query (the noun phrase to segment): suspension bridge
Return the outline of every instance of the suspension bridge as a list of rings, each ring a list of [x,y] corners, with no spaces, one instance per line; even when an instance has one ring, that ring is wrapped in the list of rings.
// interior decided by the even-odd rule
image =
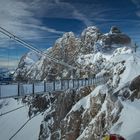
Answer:
[[[69,89],[74,89],[78,88],[83,87],[94,85],[96,86],[97,85],[106,83],[106,81],[110,78],[106,76],[99,76],[101,77],[97,77],[93,78],[91,77],[84,79],[65,79],[57,80],[50,82],[44,82],[28,84],[22,83],[16,83],[4,85],[2,83],[0,86],[0,96],[1,100],[3,98],[17,97],[20,97],[28,95],[42,94],[48,92],[54,92],[63,91]],[[76,67],[69,64],[61,60],[59,60],[47,54],[33,46],[29,44],[15,35],[5,29],[1,27],[0,28],[0,32],[5,35],[19,44],[40,55],[41,56],[45,56],[48,60],[53,62],[56,64],[58,64],[63,65],[63,66],[68,68],[68,70],[78,70],[84,72],[91,72],[91,70],[88,70],[81,68]]]

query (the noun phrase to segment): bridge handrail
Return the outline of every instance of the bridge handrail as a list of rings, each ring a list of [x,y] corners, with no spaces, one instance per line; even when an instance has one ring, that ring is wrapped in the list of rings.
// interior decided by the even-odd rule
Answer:
[[[13,97],[11,96],[16,97],[16,96],[19,97],[29,95],[41,94],[46,92],[63,91],[69,89],[76,89],[82,87],[96,85],[103,84],[107,83],[105,82],[111,77],[107,76],[101,76],[97,77],[93,77],[76,79],[67,79],[55,80],[51,82],[45,82],[47,81],[36,83],[37,82],[33,83],[17,83],[4,85],[0,85],[0,98],[4,98]]]

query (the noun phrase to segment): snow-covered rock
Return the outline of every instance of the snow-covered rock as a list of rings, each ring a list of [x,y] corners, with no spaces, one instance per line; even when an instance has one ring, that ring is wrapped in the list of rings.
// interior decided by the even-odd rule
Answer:
[[[100,37],[102,33],[100,31],[96,26],[90,26],[92,27],[88,27],[85,29],[84,30],[81,35],[82,44],[83,46],[82,51],[85,53],[90,53],[94,51],[94,46],[97,41],[98,41],[99,37],[99,35]]]
[[[104,52],[106,54],[105,57],[115,51],[114,55],[120,53],[127,53],[125,52],[131,53],[133,45],[130,38],[119,30],[117,27],[112,27],[110,32],[105,34],[101,33],[101,32],[97,27],[94,26],[88,27],[81,33],[81,38],[76,37],[73,32],[68,32],[64,34],[61,38],[57,39],[53,47],[45,52],[45,53],[50,55],[50,56],[67,63],[76,67],[84,68],[88,70],[95,71],[96,74],[101,69],[104,67],[99,68],[99,66],[102,66],[102,61],[103,61],[103,65],[105,60],[103,56]],[[47,57],[43,56],[39,56],[33,52],[29,52],[21,58],[20,62],[17,69],[15,73],[15,76],[16,80],[25,81],[37,80],[41,80],[60,79],[60,77],[67,78],[71,77],[71,72],[69,72],[68,68],[65,67],[55,63],[49,60]],[[85,75],[89,75],[89,73],[85,73],[85,72],[81,74],[77,71],[74,72],[76,78],[77,77],[88,77]],[[94,61],[93,60],[93,59],[88,60],[89,57],[94,57]],[[122,50],[120,47],[125,48],[123,49]],[[119,48],[121,49],[116,50],[118,48]],[[97,62],[95,62],[96,59]],[[129,47],[130,49],[127,48]]]

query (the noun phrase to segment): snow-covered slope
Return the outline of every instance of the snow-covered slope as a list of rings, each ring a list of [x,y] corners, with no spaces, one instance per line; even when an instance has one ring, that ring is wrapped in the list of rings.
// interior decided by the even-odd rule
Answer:
[[[140,136],[140,125],[139,121],[140,111],[139,105],[140,107],[140,101],[137,99],[135,99],[134,102],[128,101],[130,100],[123,102],[122,103],[124,108],[123,109],[121,113],[120,112],[120,117],[118,121],[112,126],[111,131],[113,133],[117,133],[124,136],[127,140],[139,140]]]
[[[3,140],[9,140],[18,129],[29,119],[28,113],[29,107],[25,104],[22,103],[21,100],[18,101],[14,99],[3,99],[5,100],[0,100],[0,104],[1,108],[0,109],[0,113],[2,114],[6,112],[22,106],[24,105],[24,107],[12,112],[7,114],[0,117],[0,139]],[[37,140],[38,138],[39,133],[40,129],[40,125],[43,118],[43,117],[41,114],[31,120],[13,139],[14,140],[28,140],[26,139],[33,140]]]

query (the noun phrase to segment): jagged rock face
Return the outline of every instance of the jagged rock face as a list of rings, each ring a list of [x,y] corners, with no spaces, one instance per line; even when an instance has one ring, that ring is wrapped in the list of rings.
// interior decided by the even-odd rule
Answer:
[[[101,38],[105,45],[106,46],[110,46],[114,44],[126,45],[131,43],[131,39],[126,35],[121,33],[120,34],[116,34],[112,33],[114,34],[103,35]]]
[[[110,32],[111,33],[117,33],[115,34],[120,33],[121,33],[120,29],[118,27],[114,26],[112,26]]]
[[[110,33],[109,34],[105,34],[101,36],[99,40],[102,42],[103,48],[111,48],[113,44],[117,45],[117,44],[121,46],[119,47],[126,45],[130,45],[131,43],[131,38],[125,34],[120,31],[117,27],[111,27]]]
[[[134,99],[140,99],[140,75],[136,77],[131,81],[131,82],[129,86],[129,88],[132,92],[132,93],[129,97],[130,100],[131,98],[131,101],[134,101]],[[126,93],[128,93],[127,91]]]
[[[78,101],[82,98],[89,94],[91,92],[91,88],[87,87],[86,88],[82,88],[77,91],[72,91],[74,90],[67,91],[67,93],[60,92],[60,93],[55,94],[55,100],[51,107],[52,112],[49,116],[53,122],[52,124],[47,127],[49,128],[41,128],[43,129],[42,134],[40,133],[39,139],[42,140],[47,139],[45,138],[51,137],[51,140],[55,140],[60,138],[59,137],[64,134],[65,135],[65,132],[68,131],[62,128],[64,128],[66,124],[65,123],[65,118],[70,110],[71,110],[72,106]],[[79,125],[81,124],[77,117],[78,117],[80,112],[78,113],[74,113],[74,117],[77,118],[77,122],[75,123],[73,123],[73,129],[77,131],[78,133],[79,128],[78,123]],[[74,135],[68,134],[66,139],[69,139],[73,137],[73,140],[76,136],[77,137],[79,136],[75,133]],[[49,123],[46,121],[49,121],[48,116],[47,116],[43,119],[47,122],[45,123]],[[64,136],[61,136],[60,140],[61,139],[64,138],[65,140],[65,136]],[[59,131],[61,131],[61,134],[58,134]],[[70,126],[70,130],[71,129],[72,127]],[[50,133],[50,135],[46,135]],[[72,120],[75,121],[75,120],[76,119]],[[45,135],[46,137],[43,136]]]
[[[56,41],[54,46],[52,50],[53,52],[53,56],[58,59],[63,60],[65,62],[74,63],[75,58],[77,53],[78,53],[80,45],[80,41],[79,39],[75,37],[74,33],[70,32],[66,33],[61,37],[63,38],[60,38]]]
[[[18,69],[16,71],[14,75],[15,78],[16,76],[16,80],[19,81],[27,81],[32,78],[26,74],[30,71],[30,70],[32,66],[34,66],[37,61],[40,60],[41,56],[33,52],[28,52],[30,53],[27,53],[23,56],[22,56],[18,65]]]
[[[41,126],[42,126],[39,138],[39,140],[44,140],[48,138],[52,140],[57,140],[55,139],[62,140],[100,140],[100,135],[108,131],[112,125],[113,124],[118,120],[119,116],[120,113],[123,107],[121,103],[118,101],[116,97],[112,97],[109,93],[104,95],[105,91],[99,90],[100,91],[93,93],[95,94],[88,94],[91,93],[91,89],[88,87],[89,88],[84,88],[79,90],[78,93],[77,92],[67,91],[67,94],[59,93],[55,96],[55,100],[53,105],[52,103],[52,113],[48,115],[44,118],[45,124],[49,124],[48,125],[47,127],[43,122]],[[87,100],[88,107],[86,109],[85,107],[81,105],[81,106],[78,105],[78,101],[83,100],[85,97],[85,101]],[[82,94],[77,98],[76,94],[80,94],[81,92]],[[54,120],[52,122],[50,125],[50,120]],[[76,108],[73,111],[72,107]]]
[[[137,90],[138,92],[140,89],[140,75],[138,76],[131,81],[133,82],[131,82],[129,87],[131,91]]]
[[[76,136],[71,140],[100,140],[101,138],[102,132],[106,132],[111,126],[111,122],[112,124],[114,123],[118,120],[119,116],[118,116],[121,111],[122,107],[121,103],[118,103],[121,105],[116,105],[116,102],[112,101],[113,100],[109,97],[105,97],[105,95],[98,94],[98,95],[94,97],[90,97],[90,107],[87,109],[86,110],[81,107],[81,109],[70,113],[65,120],[65,123],[62,124],[66,124],[63,130],[65,130],[65,132],[63,135],[66,139],[70,139],[71,136]],[[101,111],[101,108],[105,105],[107,109],[106,111]],[[117,111],[117,113],[115,114],[111,114],[111,113],[114,109],[114,107]],[[70,129],[70,127],[74,128],[76,129]],[[71,134],[70,136],[66,134]],[[84,135],[81,134],[84,133]],[[76,120],[76,124],[75,122]],[[80,122],[80,126],[79,124]],[[79,137],[76,137],[77,136]]]
[[[60,38],[56,41],[53,47],[48,51],[46,53],[57,59],[65,62],[76,67],[84,67],[84,68],[89,70],[94,71],[95,75],[99,70],[97,65],[92,63],[86,66],[79,63],[77,63],[78,57],[79,55],[83,54],[83,55],[91,53],[96,54],[96,52],[101,51],[112,50],[112,51],[117,48],[112,45],[118,45],[117,47],[119,47],[130,44],[131,43],[131,39],[126,35],[122,33],[121,32],[117,27],[112,27],[110,33],[106,34],[102,34],[98,28],[94,26],[93,26],[86,28],[82,33],[80,38],[75,37],[74,33],[70,32],[66,33]],[[24,81],[43,80],[51,80],[63,78],[67,78],[71,77],[72,72],[68,70],[68,68],[59,64],[57,64],[47,59],[47,57],[43,56],[41,58],[38,56],[39,58],[34,60],[34,58],[30,57],[28,57],[28,53],[22,57],[20,62],[18,68],[15,73],[16,80]],[[90,74],[89,73],[83,72],[74,71],[75,75],[75,77],[87,77],[85,76]],[[27,60],[30,59],[29,63],[28,63],[24,60]]]
[[[95,43],[99,39],[99,35],[100,37],[102,33],[100,31],[97,27],[93,26],[87,28],[82,32],[81,36],[81,40],[83,44],[82,43],[83,46],[82,51],[87,54],[93,52],[94,51],[94,47],[93,47]]]
[[[67,33],[65,33],[62,37],[57,40],[56,41],[52,49],[52,57],[53,57],[66,63],[70,65],[76,66],[75,60],[77,59],[77,55],[80,51],[80,46],[81,42],[80,39],[76,38],[74,34],[75,33],[69,32]],[[69,78],[71,76],[71,72],[67,70],[70,68],[68,68],[58,64],[55,64],[54,70],[55,68],[57,72],[56,78],[57,77]]]
[[[67,67],[62,66],[64,65],[57,64],[49,60],[48,59],[47,57],[43,56],[37,61],[35,63],[33,60],[34,64],[34,65],[31,64],[30,66],[26,65],[27,64],[23,62],[27,59],[29,59],[28,54],[27,54],[22,57],[17,70],[15,76],[17,80],[20,79],[20,80],[25,79],[26,81],[35,80],[42,80],[46,79],[48,80],[52,80],[56,79],[60,77],[66,78],[70,77],[71,72],[67,72]],[[49,51],[45,52],[58,60],[60,60],[74,66],[76,61],[75,61],[80,50],[80,43],[81,43],[80,39],[76,38],[74,34],[72,32],[68,32],[63,35],[62,38],[60,38],[56,41],[54,46]],[[67,73],[64,77],[63,73]]]

